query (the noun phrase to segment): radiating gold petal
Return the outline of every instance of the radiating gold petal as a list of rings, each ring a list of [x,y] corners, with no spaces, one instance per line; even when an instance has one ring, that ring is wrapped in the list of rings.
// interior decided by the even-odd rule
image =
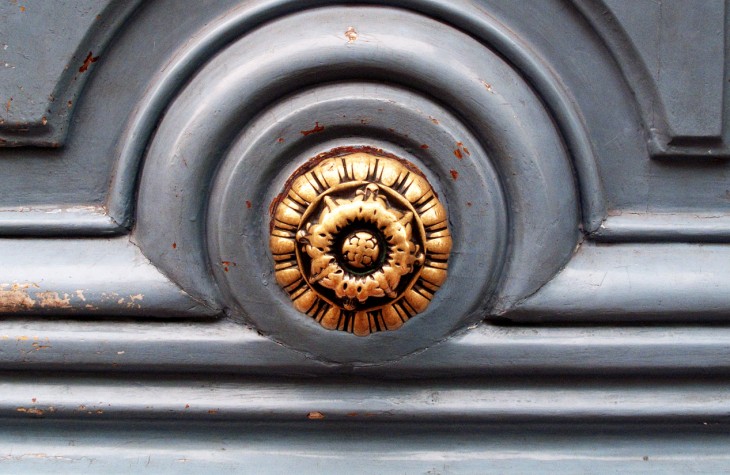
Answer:
[[[354,326],[353,333],[358,336],[366,336],[371,333],[370,328],[369,316],[368,316],[367,312],[360,311],[355,313],[354,320]]]
[[[325,313],[320,322],[323,327],[330,330],[336,330],[341,314],[341,310],[337,307],[331,306]]]

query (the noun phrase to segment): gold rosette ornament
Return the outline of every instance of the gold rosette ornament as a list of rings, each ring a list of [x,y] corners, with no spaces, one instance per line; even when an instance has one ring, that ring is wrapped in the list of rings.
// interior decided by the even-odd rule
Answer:
[[[312,317],[324,327],[353,333],[362,336],[379,331],[396,329],[413,316],[424,311],[447,276],[447,263],[452,243],[445,210],[426,178],[410,163],[394,157],[360,152],[314,159],[293,175],[272,209],[270,244],[277,282],[290,296],[296,309]]]

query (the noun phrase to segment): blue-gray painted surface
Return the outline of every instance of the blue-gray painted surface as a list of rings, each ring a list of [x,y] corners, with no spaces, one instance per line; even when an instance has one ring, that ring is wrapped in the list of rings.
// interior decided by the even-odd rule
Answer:
[[[730,131],[727,118],[728,1],[573,0],[368,0],[360,2],[279,0],[29,1],[0,4],[0,367],[0,472],[197,473],[204,471],[310,473],[659,472],[721,472],[727,470],[730,357]],[[448,277],[428,309],[396,331],[362,337],[326,330],[292,308],[287,294],[276,285],[268,242],[269,208],[291,173],[315,155],[341,147],[370,147],[405,158],[422,169],[448,211],[453,244]]]

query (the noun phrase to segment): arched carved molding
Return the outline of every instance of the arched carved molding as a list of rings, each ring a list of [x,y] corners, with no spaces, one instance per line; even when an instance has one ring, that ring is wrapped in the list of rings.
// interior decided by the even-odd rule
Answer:
[[[606,202],[592,144],[585,126],[585,120],[573,98],[562,83],[558,74],[506,25],[501,24],[485,10],[466,2],[442,2],[438,0],[406,0],[398,2],[397,6],[442,20],[484,41],[510,61],[529,81],[549,107],[570,150],[581,191],[581,204],[584,230],[590,231],[597,230],[606,215]],[[153,80],[145,96],[140,99],[121,139],[116,170],[112,180],[107,205],[111,217],[117,222],[128,225],[132,222],[134,189],[140,161],[162,110],[197,69],[209,59],[212,53],[233,39],[246,33],[266,21],[307,8],[331,4],[329,0],[304,3],[291,0],[269,0],[240,6],[217,20],[208,24],[193,41],[188,42]],[[390,5],[389,1],[372,0],[362,3],[376,5]]]
[[[25,67],[29,69],[23,79],[33,83],[24,85],[33,96],[31,104],[39,103],[42,107],[32,107],[28,110],[22,110],[30,106],[12,98],[20,92],[11,90],[5,91],[9,96],[2,99],[4,107],[0,111],[0,147],[42,147],[59,148],[64,145],[75,110],[77,99],[83,91],[89,75],[95,70],[97,61],[102,57],[111,40],[141,4],[142,0],[127,0],[120,2],[111,1],[100,10],[89,9],[82,17],[83,21],[89,21],[83,16],[92,18],[88,28],[75,46],[74,51],[69,51],[66,66],[58,63],[59,71],[47,71],[50,75],[57,76],[55,86],[50,90],[44,90],[43,85],[34,83],[36,77],[47,72],[31,71],[33,58],[26,58]],[[23,8],[20,14],[30,18],[24,19],[35,36],[43,32],[31,20],[43,14],[39,4]],[[114,224],[95,220],[92,226],[81,225],[86,229],[112,228]],[[61,28],[85,29],[87,24],[79,25],[75,22]],[[5,68],[14,68],[11,59],[4,59]],[[9,89],[18,86],[10,79],[5,83]],[[73,9],[68,8],[63,14],[77,14]],[[44,9],[52,13],[56,11],[52,6]],[[13,3],[7,8],[18,9],[18,5]],[[10,113],[20,108],[19,116]],[[39,220],[44,221],[43,213],[38,213]],[[88,5],[76,5],[79,10]],[[34,38],[38,45],[46,44]],[[86,221],[92,221],[94,217],[87,217]],[[5,45],[6,53],[10,45]]]
[[[579,200],[568,151],[541,98],[513,67],[477,40],[416,13],[383,7],[334,7],[302,11],[273,21],[232,42],[198,70],[170,104],[150,144],[141,178],[135,237],[146,256],[189,293],[207,301],[223,303],[233,317],[290,346],[336,362],[372,364],[411,353],[481,320],[488,310],[505,307],[539,289],[571,256],[579,235]],[[269,206],[292,172],[313,157],[345,148],[378,150],[385,155],[405,158],[423,171],[448,210],[454,245],[449,262],[449,276],[427,310],[392,334],[376,333],[366,340],[329,332],[291,306],[288,295],[273,282],[273,267],[269,249]]]
[[[623,74],[619,67],[624,54],[609,41],[621,35],[601,34],[600,24],[586,20],[590,5],[556,1],[529,7],[542,11],[532,15],[525,14],[523,4],[502,5],[498,2],[442,2],[430,0],[400,2],[399,7],[428,15],[468,33],[498,51],[525,77],[545,101],[571,152],[581,189],[583,228],[592,236],[631,241],[651,233],[652,239],[703,241],[702,224],[692,218],[697,211],[690,209],[665,232],[646,228],[641,218],[631,222],[629,227],[610,218],[605,222],[607,208],[632,214],[647,208],[645,204],[649,192],[634,178],[646,173],[681,175],[677,168],[669,170],[641,165],[648,150],[641,130],[640,109],[632,97],[621,97],[620,89],[628,90],[634,81]],[[93,176],[96,165],[116,160],[109,190],[96,193],[104,185],[98,184],[91,195],[80,196],[77,202],[66,201],[61,205],[52,205],[56,191],[48,193],[47,201],[0,209],[0,233],[10,235],[103,235],[124,233],[133,223],[134,194],[140,161],[152,131],[171,98],[212,54],[228,42],[273,18],[330,2],[312,3],[273,0],[219,8],[226,11],[217,20],[201,19],[207,24],[169,59],[168,53],[149,58],[132,71],[125,71],[131,80],[150,84],[145,96],[141,90],[123,97],[126,104],[136,104],[135,112],[130,115],[129,108],[115,106],[113,93],[109,97],[107,118],[117,109],[121,110],[114,119],[119,125],[128,120],[125,133],[108,125],[104,128],[115,131],[102,138],[110,147],[81,150],[78,143],[92,139],[87,131],[101,115],[86,108],[79,117],[75,138],[65,150],[47,150],[55,168],[61,163],[76,161],[79,153],[84,153],[84,165]],[[105,54],[105,59],[116,59],[94,63],[84,77],[93,72],[88,94],[105,93],[103,88],[95,87],[96,77],[121,77],[119,51],[131,43],[127,32],[144,23],[148,33],[163,13],[160,2],[148,2],[118,31],[115,46]],[[580,38],[581,50],[589,56],[580,58],[587,66],[573,71],[566,59],[564,42],[555,50],[545,49],[561,37]],[[603,120],[596,112],[600,105],[585,97],[588,90],[597,97],[605,97],[615,105],[608,110],[614,115]],[[715,190],[709,189],[692,204],[700,213],[703,201],[718,207]],[[656,210],[658,220],[669,213],[674,217],[683,198],[676,194],[674,208]],[[40,162],[34,152],[9,155],[18,161]],[[601,70],[599,81],[593,75],[588,84],[580,84],[581,77],[590,75],[590,68]],[[548,28],[551,15],[559,15],[560,29]],[[727,240],[730,232],[725,226],[717,231],[718,239]],[[72,181],[81,167],[77,163],[69,169]],[[698,230],[686,238],[682,226]],[[119,144],[118,154],[111,150],[115,142]],[[684,192],[690,201],[697,193]],[[385,1],[372,1],[373,5],[389,4]],[[541,42],[541,31],[550,37]],[[616,116],[615,111],[620,111],[625,123]],[[631,109],[636,109],[635,127]],[[684,147],[688,154],[695,149]],[[710,147],[708,154],[718,150]]]

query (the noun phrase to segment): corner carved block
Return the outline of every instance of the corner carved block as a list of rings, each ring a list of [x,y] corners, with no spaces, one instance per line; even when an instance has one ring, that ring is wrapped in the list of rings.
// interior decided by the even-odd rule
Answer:
[[[354,153],[348,155],[315,159],[295,172],[275,204],[271,225],[270,246],[274,261],[276,280],[291,298],[295,308],[317,320],[324,328],[349,332],[362,336],[380,331],[397,329],[413,316],[424,311],[447,276],[448,259],[452,244],[446,211],[423,174],[412,164],[398,158],[367,153]]]

